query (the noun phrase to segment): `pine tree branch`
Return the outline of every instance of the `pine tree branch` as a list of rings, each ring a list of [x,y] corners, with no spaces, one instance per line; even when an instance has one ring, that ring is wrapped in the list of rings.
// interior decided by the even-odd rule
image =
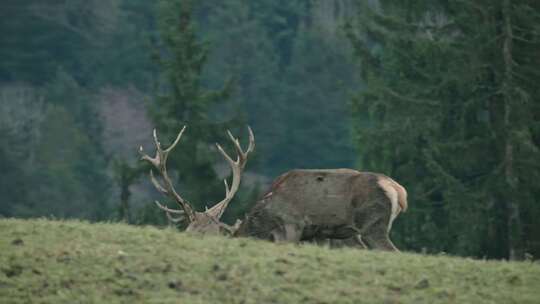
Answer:
[[[429,106],[434,107],[439,107],[440,105],[440,101],[436,100],[419,99],[417,98],[402,95],[395,91],[387,87],[386,87],[382,89],[385,93],[395,98],[400,101],[413,103],[419,105]]]

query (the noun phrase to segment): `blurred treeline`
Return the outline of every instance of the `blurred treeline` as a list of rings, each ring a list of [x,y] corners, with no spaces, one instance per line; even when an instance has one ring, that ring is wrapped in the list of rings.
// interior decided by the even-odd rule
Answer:
[[[400,249],[513,259],[540,255],[539,165],[540,127],[539,81],[540,5],[532,0],[465,1],[245,0],[187,0],[27,1],[3,0],[0,7],[0,214],[4,216],[33,217],[39,216],[74,217],[96,220],[124,220],[134,223],[165,223],[165,218],[150,202],[159,197],[147,182],[148,169],[137,160],[136,148],[141,145],[152,154],[151,129],[157,127],[163,143],[169,143],[184,124],[189,126],[169,165],[181,193],[199,208],[223,197],[222,179],[229,173],[211,144],[217,141],[228,146],[224,130],[228,128],[245,143],[247,123],[255,131],[257,150],[248,163],[243,190],[228,211],[228,221],[240,217],[272,178],[289,169],[349,167],[385,173],[395,178],[409,190],[410,211],[398,218],[392,231],[393,238]]]
[[[363,4],[358,17],[349,30],[357,55],[361,60],[360,68],[365,87],[354,99],[352,107],[359,153],[363,168],[389,173],[405,184],[408,189],[412,210],[397,223],[400,240],[419,250],[423,247],[433,250],[476,256],[522,258],[530,254],[540,256],[540,187],[538,181],[540,177],[540,87],[540,2],[529,0],[482,0],[476,1],[382,1],[374,10]]]
[[[177,178],[183,193],[199,207],[219,200],[224,194],[222,179],[228,171],[212,144],[217,141],[227,145],[226,127],[243,140],[247,138],[246,125],[250,125],[256,134],[257,152],[247,165],[251,175],[245,178],[246,195],[253,196],[275,176],[293,167],[351,167],[355,159],[349,128],[347,93],[356,86],[352,50],[341,27],[348,12],[346,7],[339,8],[339,16],[328,10],[329,3],[304,1],[159,1],[133,0],[80,1],[2,1],[0,65],[2,132],[1,148],[3,173],[1,213],[5,216],[36,216],[81,217],[99,220],[132,216],[134,222],[153,222],[164,217],[155,210],[151,200],[158,197],[147,181],[147,170],[140,167],[136,151],[141,144],[151,153],[151,129],[156,126],[164,143],[169,142],[184,123],[188,125],[186,135],[169,165],[182,175]],[[182,33],[175,21],[187,6],[192,28]],[[119,200],[131,203],[131,212],[120,204]],[[179,40],[180,50],[174,50],[174,39]],[[228,217],[244,212],[247,201],[244,206]],[[185,82],[172,84],[175,78]],[[145,208],[140,215],[137,207]]]

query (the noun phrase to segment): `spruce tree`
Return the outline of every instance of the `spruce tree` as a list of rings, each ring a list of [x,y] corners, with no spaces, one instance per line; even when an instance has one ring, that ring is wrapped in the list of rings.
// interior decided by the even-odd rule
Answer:
[[[164,144],[171,142],[184,124],[188,126],[180,143],[169,159],[168,166],[170,171],[177,173],[177,187],[182,194],[200,210],[210,203],[219,201],[223,195],[223,184],[218,178],[213,165],[220,155],[213,148],[216,141],[227,144],[225,134],[226,129],[235,123],[234,119],[225,119],[220,111],[226,111],[224,104],[230,92],[230,82],[226,82],[222,89],[213,91],[205,88],[201,81],[208,54],[208,44],[198,38],[194,17],[196,7],[195,1],[163,0],[159,2],[158,41],[155,51],[155,58],[161,70],[161,76],[154,102],[150,106],[150,115],[158,131],[158,136]]]
[[[411,212],[395,224],[399,242],[413,249],[428,248],[433,251],[445,251],[459,254],[500,258],[521,258],[525,252],[540,253],[536,235],[528,231],[537,231],[538,225],[530,220],[529,214],[538,214],[539,208],[535,202],[540,188],[530,181],[537,179],[540,171],[534,160],[538,158],[538,123],[538,90],[534,85],[540,74],[530,65],[538,64],[537,52],[540,39],[535,29],[540,23],[537,4],[532,1],[496,1],[468,1],[381,1],[379,7],[363,6],[356,26],[351,26],[348,31],[361,62],[361,70],[366,86],[353,102],[356,133],[362,164],[365,169],[384,172],[395,177],[406,186],[410,193]]]

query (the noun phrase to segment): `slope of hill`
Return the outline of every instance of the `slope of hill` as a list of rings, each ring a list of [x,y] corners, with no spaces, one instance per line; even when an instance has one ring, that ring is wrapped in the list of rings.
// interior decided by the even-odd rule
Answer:
[[[7,303],[539,303],[540,264],[535,263],[486,261],[440,256],[427,256],[403,253],[399,254],[347,249],[331,249],[307,245],[276,244],[246,239],[229,239],[222,237],[200,237],[183,233],[170,229],[72,221],[28,220],[1,219],[0,227],[0,303]]]

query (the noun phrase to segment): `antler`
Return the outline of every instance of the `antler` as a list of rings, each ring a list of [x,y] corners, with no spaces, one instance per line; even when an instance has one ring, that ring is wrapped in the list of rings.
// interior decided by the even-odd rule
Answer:
[[[163,205],[157,201],[155,201],[156,206],[165,212],[170,224],[172,223],[173,224],[178,223],[186,219],[184,215],[186,213],[182,210],[172,209],[167,207]],[[179,214],[179,216],[175,218],[171,215],[173,214]]]
[[[226,197],[224,199],[205,212],[216,219],[221,217],[230,202],[238,190],[240,184],[241,176],[247,161],[248,154],[254,150],[255,146],[254,135],[250,127],[248,125],[249,137],[249,144],[245,153],[240,145],[239,140],[232,135],[230,131],[227,131],[229,137],[233,143],[237,154],[237,158],[235,162],[223,149],[219,144],[215,144],[220,152],[227,161],[231,167],[233,175],[232,183],[230,189],[226,179],[224,179]]]
[[[149,162],[158,170],[163,180],[163,184],[156,179],[152,170],[150,172],[151,181],[158,191],[173,198],[180,206],[182,210],[168,208],[156,201],[156,205],[166,213],[169,220],[174,223],[181,221],[183,216],[187,216],[190,224],[194,224],[196,217],[200,217],[203,213],[195,212],[190,203],[179,195],[174,188],[171,180],[167,173],[166,164],[169,154],[175,147],[178,143],[186,127],[184,126],[173,143],[167,149],[163,149],[158,139],[155,128],[153,132],[154,143],[156,147],[156,157],[151,157],[144,153],[142,147],[138,148],[141,155],[141,159]],[[228,135],[233,143],[237,154],[237,159],[233,160],[223,149],[219,144],[216,144],[217,148],[227,161],[231,167],[233,175],[232,183],[230,188],[226,179],[224,180],[225,188],[225,198],[211,208],[206,210],[204,213],[219,224],[224,225],[218,221],[222,215],[239,188],[242,173],[245,167],[249,153],[253,151],[255,147],[254,136],[250,127],[248,125],[249,137],[249,144],[247,149],[244,153],[238,139],[233,136],[230,131],[227,131]],[[184,215],[176,218],[172,214]]]
[[[185,214],[190,222],[193,222],[195,217],[194,212],[189,202],[184,199],[177,193],[167,172],[166,165],[167,159],[169,154],[179,142],[182,135],[186,128],[186,125],[181,130],[173,143],[167,149],[163,149],[157,137],[157,132],[154,128],[153,133],[154,142],[156,149],[156,157],[151,157],[143,152],[142,145],[139,149],[139,153],[141,154],[141,159],[149,162],[157,169],[161,176],[164,183],[163,185],[156,179],[152,170],[150,170],[150,174],[151,180],[154,185],[160,192],[173,198],[180,206],[183,210],[177,210],[168,208],[155,201],[158,207],[166,212],[168,218],[173,222],[177,222],[181,220],[181,218],[175,218],[170,214]]]

